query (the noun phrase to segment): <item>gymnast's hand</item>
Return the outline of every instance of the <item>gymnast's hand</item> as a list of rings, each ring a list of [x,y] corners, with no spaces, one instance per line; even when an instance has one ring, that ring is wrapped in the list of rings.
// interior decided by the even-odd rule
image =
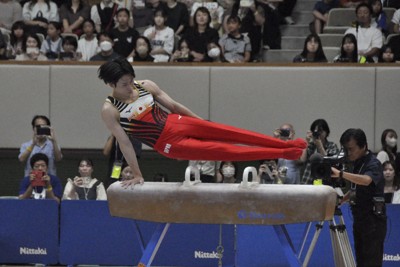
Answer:
[[[127,188],[131,186],[132,185],[139,184],[143,184],[144,182],[144,181],[143,177],[137,177],[129,180],[125,180],[121,182],[123,188]]]

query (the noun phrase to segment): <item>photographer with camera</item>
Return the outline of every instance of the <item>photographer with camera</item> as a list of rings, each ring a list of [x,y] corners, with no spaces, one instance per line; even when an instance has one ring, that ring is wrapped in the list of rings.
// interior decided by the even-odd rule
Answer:
[[[62,155],[61,150],[57,143],[54,130],[51,126],[50,120],[46,116],[42,115],[35,115],[32,120],[33,136],[32,140],[26,142],[21,145],[20,149],[20,153],[18,157],[19,161],[23,163],[26,162],[25,172],[24,176],[30,175],[31,167],[29,163],[32,156],[38,153],[44,153],[48,158],[48,174],[56,175],[55,161],[59,161],[62,159]]]
[[[277,167],[278,171],[281,181],[285,184],[300,184],[300,170],[303,163],[299,160],[289,160],[280,158],[278,160]],[[293,125],[288,123],[283,124],[277,129],[273,132],[273,136],[280,139],[285,141],[290,140],[295,140],[295,131]]]
[[[328,137],[330,133],[330,129],[326,120],[322,119],[317,119],[311,124],[310,131],[307,132],[306,139],[308,144],[307,149],[304,150],[303,154],[300,159],[300,161],[307,164],[305,170],[303,174],[302,181],[303,184],[312,184],[314,179],[311,175],[311,167],[310,158],[313,154],[318,153],[322,155],[323,157],[328,156],[336,156],[339,152],[338,146],[334,142],[328,141],[327,137]]]
[[[19,199],[55,199],[59,204],[62,194],[62,187],[60,179],[54,175],[48,174],[47,170],[49,159],[45,154],[41,153],[37,153],[31,157],[30,161],[30,165],[32,169],[28,175],[24,177],[20,185],[19,195]]]
[[[341,146],[343,147],[347,160],[353,163],[353,171],[345,171],[332,167],[331,178],[343,178],[351,183],[351,188],[344,197],[343,201],[349,201],[351,206],[352,213],[354,221],[353,226],[354,243],[357,266],[382,266],[384,241],[387,229],[384,196],[384,181],[381,162],[368,149],[366,136],[363,130],[359,129],[348,129],[342,135],[340,139]]]

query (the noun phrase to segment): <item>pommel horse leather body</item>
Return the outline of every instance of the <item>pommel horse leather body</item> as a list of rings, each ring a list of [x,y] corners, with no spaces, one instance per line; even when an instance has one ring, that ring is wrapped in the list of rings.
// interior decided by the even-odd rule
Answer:
[[[201,183],[197,172],[195,181],[190,181],[187,169],[185,182],[146,182],[142,185],[138,184],[124,189],[119,182],[114,183],[107,189],[109,208],[112,216],[164,223],[191,223],[214,224],[241,224],[274,225],[329,220],[333,218],[338,193],[331,187],[322,185],[317,186],[309,185],[274,185],[260,184],[256,182],[248,182],[246,177],[241,184],[229,184]],[[253,167],[247,167],[252,169],[254,178],[257,170]]]

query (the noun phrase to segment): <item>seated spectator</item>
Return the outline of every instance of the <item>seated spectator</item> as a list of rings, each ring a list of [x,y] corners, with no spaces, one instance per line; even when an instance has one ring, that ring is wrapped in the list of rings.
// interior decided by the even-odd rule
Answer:
[[[219,174],[217,182],[222,183],[240,183],[240,179],[237,178],[238,170],[238,166],[236,162],[228,161],[224,161],[220,163]]]
[[[228,32],[220,38],[219,43],[224,60],[231,63],[241,63],[250,61],[251,53],[251,45],[249,37],[240,33],[241,19],[237,16],[231,15],[227,20],[227,24]]]
[[[92,57],[96,54],[99,47],[98,46],[98,40],[95,34],[95,27],[94,22],[90,19],[83,21],[83,30],[84,36],[79,39],[77,52],[81,54],[81,60],[84,61],[89,61],[91,57]]]
[[[371,27],[372,15],[372,9],[370,5],[362,3],[356,7],[356,27],[348,29],[345,34],[351,33],[355,36],[357,40],[358,54],[367,58],[372,57],[376,63],[379,53],[379,51],[382,46],[383,42],[383,37],[381,31],[375,27]]]
[[[377,155],[377,159],[383,164],[386,161],[394,161],[398,167],[399,165],[400,167],[400,157],[398,156],[397,149],[397,140],[398,136],[396,131],[392,129],[386,129],[382,132],[381,137],[381,148]]]
[[[268,4],[268,1],[261,1],[260,4],[263,7],[265,15],[265,21],[263,27],[263,34],[262,36],[263,46],[268,49],[281,49],[281,33],[280,26],[281,18],[278,11],[274,5]]]
[[[143,35],[149,39],[151,46],[151,50],[150,55],[155,58],[154,62],[168,62],[173,51],[174,47],[174,33],[173,29],[165,25],[166,19],[167,21],[166,13],[163,9],[159,9],[155,12],[154,21],[154,26],[150,27],[144,31]]]
[[[73,179],[69,178],[65,188],[63,196],[63,200],[107,200],[107,195],[103,183],[95,178],[92,177],[93,169],[94,165],[92,160],[84,158],[85,159],[80,160],[78,167],[79,176],[75,176]]]
[[[219,44],[213,41],[212,41],[207,44],[207,55],[211,60],[213,62],[222,62],[222,58],[221,48]]]
[[[319,34],[323,32],[323,29],[328,20],[329,12],[332,8],[334,8],[338,7],[338,4],[336,0],[319,0],[314,6],[313,11],[312,13],[314,17],[314,19],[310,26],[311,32]]]
[[[400,7],[399,9],[395,11],[391,20],[392,26],[392,33],[396,33],[394,34],[400,33]]]
[[[113,39],[114,43],[114,48],[113,46],[115,52],[123,57],[128,58],[133,57],[134,53],[134,48],[136,41],[140,34],[134,29],[129,26],[129,22],[130,14],[129,10],[125,8],[122,8],[117,11],[116,15],[118,26],[110,31],[110,34]]]
[[[50,120],[46,116],[42,115],[37,115],[33,117],[31,124],[33,131],[33,136],[32,140],[26,142],[21,145],[20,149],[20,153],[18,157],[19,161],[26,164],[24,176],[28,176],[31,170],[30,162],[30,158],[34,155],[38,153],[42,153],[46,155],[48,159],[47,168],[49,174],[56,175],[55,161],[59,161],[62,159],[62,155],[61,150],[57,142],[55,135],[55,130],[51,126]]]
[[[356,37],[352,34],[350,33],[345,35],[342,39],[340,54],[336,56],[333,60],[333,62],[338,63],[360,63],[373,62],[373,58],[367,58],[358,54],[357,42]]]
[[[7,55],[9,59],[15,59],[17,55],[23,54],[22,53],[22,49],[25,38],[26,33],[25,29],[26,27],[24,22],[22,21],[17,21],[12,25],[11,29],[10,38],[10,42],[7,49],[8,51]]]
[[[185,33],[183,38],[187,40],[191,53],[194,62],[211,62],[212,60],[207,54],[207,44],[211,42],[218,43],[219,37],[218,31],[210,27],[211,17],[209,12],[206,7],[199,7],[196,11],[194,15],[194,23],[193,27],[189,27]]]
[[[4,0],[0,1],[0,30],[11,31],[12,26],[16,21],[20,21],[22,18],[22,10],[21,6],[17,1],[11,0]]]
[[[400,179],[396,170],[396,166],[394,162],[392,161],[386,161],[382,164],[383,170],[383,174],[385,181],[384,191],[385,203],[400,204]]]
[[[312,62],[316,63],[323,62],[327,62],[326,56],[325,56],[320,38],[317,34],[309,34],[305,40],[304,44],[303,51],[292,60],[296,63],[301,62]]]
[[[2,32],[0,30],[0,60],[3,60],[7,59],[6,54],[7,43],[6,42]]]
[[[168,175],[165,173],[156,173],[153,177],[153,181],[156,182],[168,182]]]
[[[388,27],[386,22],[387,20],[387,16],[383,8],[381,0],[369,0],[369,4],[372,8],[372,19],[371,26],[377,28],[382,31],[383,34],[388,34]]]
[[[165,9],[167,17],[166,25],[174,30],[175,36],[181,36],[186,28],[189,26],[189,15],[187,6],[183,3],[176,0],[167,0]]]
[[[368,1],[366,0],[340,0],[340,6],[346,8],[354,8],[358,6],[358,5],[362,3],[366,3]]]
[[[267,160],[260,161],[257,180],[258,179],[259,183],[264,184],[283,184],[282,180],[278,172],[277,164],[277,160],[271,160],[267,159]]]
[[[191,8],[190,17],[190,26],[194,26],[195,14],[195,13],[199,7],[203,7],[207,8],[209,12],[211,17],[210,26],[212,28],[219,30],[221,26],[223,21],[224,9],[216,0],[204,0],[200,1],[194,2]]]
[[[98,37],[98,45],[100,48],[100,52],[99,52],[91,58],[90,57],[90,61],[111,61],[122,56],[116,53],[113,49],[114,43],[111,37],[108,33],[103,32],[99,34],[98,33],[97,39]]]
[[[379,54],[378,61],[380,63],[395,63],[394,54],[391,47],[387,45],[383,45],[381,49]]]
[[[79,37],[82,33],[82,25],[85,20],[90,19],[90,6],[86,4],[86,2],[82,0],[66,0],[64,4],[63,3],[59,10],[60,16],[60,21],[63,26],[63,33],[74,33]]]
[[[77,61],[81,58],[81,54],[77,52],[78,43],[75,37],[71,36],[65,36],[62,41],[62,46],[63,50],[64,51],[59,54],[59,60],[64,61]]]
[[[22,180],[20,186],[19,195],[19,199],[55,199],[59,204],[62,194],[62,187],[60,179],[58,177],[48,173],[48,165],[49,159],[45,154],[41,153],[37,153],[31,157],[29,161],[32,169]]]
[[[111,0],[101,0],[101,2],[92,6],[91,9],[90,14],[90,18],[94,21],[95,25],[96,32],[107,32],[114,28],[115,24],[115,16],[117,12],[119,6]]]
[[[218,170],[220,166],[221,162],[219,161],[211,161],[195,160],[191,160],[188,162],[188,166],[194,167],[198,169],[200,173],[200,180],[204,183],[214,183],[218,180],[217,178]]]
[[[284,0],[280,2],[278,2],[278,7],[277,7],[281,18],[283,18],[283,24],[287,24],[291,25],[295,24],[295,23],[292,17],[292,13],[295,7],[297,0]]]
[[[41,53],[40,52],[41,42],[37,34],[32,34],[31,32],[30,34],[26,35],[24,41],[22,45],[22,53],[18,55],[17,55],[15,59],[21,61],[46,61],[48,60],[46,56]]]
[[[146,61],[147,62],[154,62],[154,58],[151,54],[150,56],[151,49],[151,45],[150,42],[148,38],[144,36],[140,36],[136,41],[135,49],[134,54],[133,61],[137,61],[142,62]]]
[[[50,21],[48,25],[47,32],[47,36],[44,42],[42,43],[40,51],[43,54],[50,60],[55,60],[59,58],[60,51],[61,52],[63,52],[62,44],[61,31],[61,23],[54,21]]]
[[[120,181],[123,182],[121,181],[132,180],[134,178],[133,173],[133,172],[130,166],[125,162],[122,166],[122,169],[120,177]]]
[[[52,1],[48,0],[31,0],[23,5],[22,14],[24,21],[29,27],[29,31],[33,33],[40,33],[46,36],[47,29],[49,21],[59,21],[59,17],[58,8],[56,4]]]
[[[394,55],[394,58],[396,62],[400,61],[400,35],[396,35],[391,38],[390,39],[387,44],[389,46],[392,48],[392,51]]]
[[[250,61],[254,62],[258,62],[262,61],[262,50],[263,30],[265,27],[266,18],[265,17],[265,12],[262,6],[258,6],[254,11],[252,10],[246,13],[247,14],[243,17],[242,24],[240,31],[242,33],[246,33],[250,40],[251,48],[251,52]],[[227,30],[227,24],[225,27]]]
[[[193,61],[193,57],[190,53],[189,46],[186,40],[182,38],[178,41],[178,46],[177,48],[172,55],[170,59],[170,62],[191,62]]]
[[[143,33],[145,29],[152,25],[154,20],[154,12],[152,8],[147,4],[146,5],[146,0],[135,0],[133,4],[132,13],[131,11],[133,18],[133,23],[132,27],[133,27],[138,30],[141,34]]]

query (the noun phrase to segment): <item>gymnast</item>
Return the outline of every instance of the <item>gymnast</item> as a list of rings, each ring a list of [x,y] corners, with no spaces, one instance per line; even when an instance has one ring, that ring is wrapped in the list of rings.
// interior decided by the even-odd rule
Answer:
[[[151,147],[164,156],[171,158],[184,160],[237,161],[246,161],[277,158],[298,159],[307,143],[301,139],[284,141],[270,136],[230,126],[204,120],[183,105],[175,101],[152,81],[148,80],[134,80],[136,74],[131,64],[126,59],[117,59],[105,63],[98,69],[98,77],[113,89],[103,105],[101,113],[103,121],[115,137],[127,163],[132,167],[134,179],[123,182],[125,186],[144,182],[133,147],[129,139],[130,135]]]

